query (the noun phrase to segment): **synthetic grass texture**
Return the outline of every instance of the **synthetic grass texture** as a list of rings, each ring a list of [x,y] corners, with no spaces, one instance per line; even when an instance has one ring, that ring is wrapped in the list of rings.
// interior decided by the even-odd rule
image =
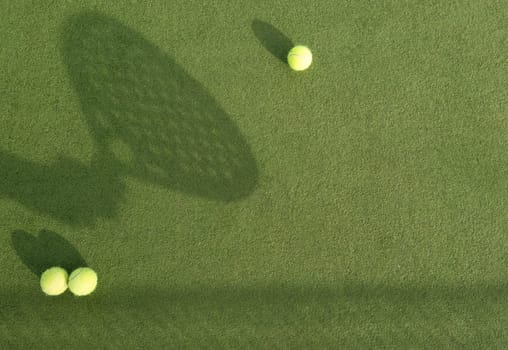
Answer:
[[[498,2],[370,1],[305,3],[296,1],[207,4],[201,2],[120,4],[56,2],[49,6],[30,1],[0,2],[0,240],[0,348],[10,348],[190,348],[332,348],[371,349],[501,348],[507,341],[506,271],[508,174],[507,64],[507,5]],[[38,288],[38,270],[56,261],[71,267],[85,262],[99,273],[99,286],[92,296],[78,300],[70,295],[47,299]],[[293,44],[309,45],[314,54],[314,65],[304,73],[291,72],[280,57]]]

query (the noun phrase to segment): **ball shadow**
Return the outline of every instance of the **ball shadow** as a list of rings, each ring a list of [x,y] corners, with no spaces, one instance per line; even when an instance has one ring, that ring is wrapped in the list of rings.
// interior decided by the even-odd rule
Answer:
[[[62,53],[72,82],[79,97],[84,115],[96,142],[98,158],[116,159],[122,175],[133,176],[143,181],[188,194],[226,202],[236,200],[249,195],[256,187],[258,172],[255,160],[248,144],[230,117],[200,83],[194,79],[171,58],[141,35],[113,18],[96,13],[87,12],[70,18],[64,26]],[[117,149],[124,153],[118,157]]]
[[[37,237],[22,230],[13,231],[11,235],[12,246],[21,260],[32,272],[38,276],[47,269],[54,266],[59,266],[64,268],[69,272],[79,267],[86,266],[86,262],[78,251],[66,240],[55,232],[44,230],[40,231]]]
[[[287,56],[289,51],[295,44],[282,32],[272,25],[266,22],[256,19],[252,23],[251,27],[255,35],[259,41],[265,48],[268,51],[274,56],[280,60],[285,63],[287,62]]]

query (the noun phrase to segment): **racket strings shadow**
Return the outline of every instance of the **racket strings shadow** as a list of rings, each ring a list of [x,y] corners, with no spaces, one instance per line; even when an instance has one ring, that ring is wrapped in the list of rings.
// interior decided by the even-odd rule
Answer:
[[[257,183],[258,172],[255,159],[244,137],[231,118],[201,84],[194,79],[169,56],[151,43],[140,34],[111,18],[95,13],[84,13],[70,18],[65,24],[62,33],[62,56],[72,84],[77,92],[84,116],[95,144],[95,150],[90,164],[63,157],[48,165],[35,162],[0,150],[0,196],[15,200],[34,211],[73,226],[94,226],[99,218],[110,219],[115,218],[125,197],[124,177],[131,176],[145,182],[190,195],[222,202],[238,201],[253,192]]]
[[[66,26],[63,50],[64,58],[72,81],[78,93],[84,113],[92,134],[96,141],[99,154],[108,153],[117,158],[123,169],[123,174],[133,176],[144,181],[189,194],[226,202],[239,199],[251,193],[256,185],[258,172],[255,160],[249,146],[230,117],[206,90],[170,57],[139,34],[113,19],[94,13],[85,13],[71,19]],[[123,145],[124,155],[123,159],[112,148],[115,143]]]

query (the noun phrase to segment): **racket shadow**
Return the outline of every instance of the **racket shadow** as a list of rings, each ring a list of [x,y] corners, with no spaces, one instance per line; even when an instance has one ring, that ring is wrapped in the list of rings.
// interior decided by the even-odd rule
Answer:
[[[63,37],[62,54],[72,83],[79,97],[84,115],[96,143],[98,164],[103,163],[102,159],[114,160],[121,176],[133,176],[143,181],[187,194],[225,202],[237,200],[251,194],[256,186],[258,174],[256,162],[249,146],[232,119],[198,81],[194,79],[169,56],[138,33],[112,18],[96,13],[82,13],[69,19],[65,25]]]
[[[114,218],[117,214],[118,209],[125,197],[125,187],[112,163],[104,159],[101,164],[96,163],[88,165],[67,157],[61,157],[49,164],[38,163],[11,153],[0,150],[0,196],[14,200],[34,211],[73,226],[80,226],[93,227],[99,218],[108,219]]]
[[[62,55],[72,83],[79,97],[83,112],[96,146],[93,161],[89,164],[65,157],[57,158],[52,164],[43,164],[0,150],[0,196],[14,200],[34,211],[73,226],[93,227],[99,218],[111,219],[117,216],[118,209],[125,199],[124,176],[133,176],[143,181],[187,194],[225,202],[242,199],[253,192],[256,186],[258,174],[256,163],[249,146],[232,120],[207,91],[172,59],[142,36],[114,19],[93,13],[85,13],[68,19],[63,30]]]

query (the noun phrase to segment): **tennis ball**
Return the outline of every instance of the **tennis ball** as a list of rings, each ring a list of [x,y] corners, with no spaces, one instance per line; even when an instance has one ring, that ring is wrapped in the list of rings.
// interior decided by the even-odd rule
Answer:
[[[305,46],[299,45],[294,47],[289,51],[287,59],[289,65],[293,70],[298,71],[302,71],[306,69],[311,65],[312,61],[312,54],[310,50]]]
[[[73,271],[69,277],[68,285],[69,289],[74,295],[79,296],[85,296],[91,294],[95,289],[97,285],[98,278],[96,272],[90,268],[86,267],[82,267],[77,269]]]
[[[41,276],[40,283],[41,288],[44,293],[51,296],[56,296],[61,294],[66,291],[67,287],[68,274],[66,270],[60,267],[53,267],[43,272]]]

